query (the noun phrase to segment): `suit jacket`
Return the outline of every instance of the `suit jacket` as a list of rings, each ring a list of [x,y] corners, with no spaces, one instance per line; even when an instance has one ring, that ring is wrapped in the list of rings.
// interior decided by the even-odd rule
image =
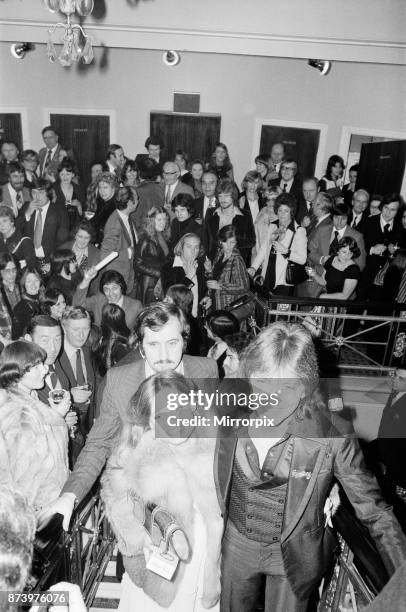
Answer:
[[[1,204],[10,207],[13,211],[16,216],[18,215],[18,211],[16,211],[12,201],[9,189],[9,185],[5,184],[1,189]],[[29,189],[23,186],[22,192],[23,202],[24,204],[30,202],[32,199]]]
[[[300,180],[296,177],[294,177],[289,193],[294,196],[298,200],[302,194],[302,181]],[[270,182],[270,186],[275,188],[276,187],[280,187],[283,182],[281,178],[280,178],[273,180]]]
[[[199,219],[204,226],[205,220],[203,217],[204,205],[204,196],[202,196],[194,200],[194,211],[195,209],[194,217],[195,219]],[[214,196],[215,205],[213,209],[217,208],[219,205],[217,198]],[[207,208],[205,217],[206,217],[208,209],[210,208]]]
[[[256,240],[255,231],[251,216],[244,211],[240,210],[238,206],[238,210],[233,219],[231,224],[235,227],[237,238],[237,245],[244,260],[247,264],[250,257],[251,249],[255,246]],[[219,217],[216,211],[219,209],[209,208],[206,215],[204,230],[204,245],[206,253],[212,261],[215,256],[218,244]]]
[[[92,427],[95,414],[95,399],[97,393],[95,371],[90,347],[84,345],[82,348],[86,370],[86,379],[88,383],[92,385],[92,394],[90,397],[90,403],[78,404],[73,405],[79,412],[79,417],[81,421],[81,430],[84,437]],[[55,371],[61,383],[67,379],[69,385],[68,389],[77,386],[77,381],[69,359],[64,349],[55,363]]]
[[[176,186],[174,190],[172,190],[171,196],[171,203],[175,197],[180,194],[186,194],[191,195],[194,200],[194,191],[192,187],[182,182],[179,177],[179,179]],[[162,191],[162,196],[164,202],[165,200],[165,196],[166,186],[163,181],[159,184]],[[172,185],[171,188],[172,189]]]
[[[299,225],[301,224],[304,218],[304,217],[308,216],[312,218],[313,216],[312,209],[313,211],[313,207],[312,204],[309,212],[308,210],[306,201],[304,198],[302,194],[299,198],[298,197],[296,216],[295,214],[295,219]],[[306,229],[308,232],[307,228]]]
[[[333,223],[331,219],[330,223],[320,224],[310,236],[308,248],[309,254],[308,258],[312,265],[314,265],[318,274],[322,274],[324,270],[323,265],[320,265],[320,258],[329,254],[330,242],[333,229]],[[362,234],[351,228],[347,225],[344,232],[344,237],[350,237],[355,240],[361,252],[360,256],[353,261],[359,266],[361,272],[365,267],[366,256],[364,240]]]
[[[51,202],[49,206],[45,220],[42,236],[42,240],[41,245],[44,251],[45,258],[49,259],[51,255],[58,248],[68,239],[69,229],[69,218],[65,207]],[[27,236],[34,240],[35,214],[34,212],[28,221],[26,220],[25,213],[27,206],[24,206],[21,210],[15,224],[23,236]]]
[[[101,323],[102,313],[102,308],[107,302],[107,298],[103,293],[99,292],[95,295],[87,296],[87,289],[83,289],[77,288],[73,298],[73,305],[78,305],[82,306],[94,314],[94,323],[99,327]],[[125,313],[127,327],[131,330],[134,326],[136,318],[143,307],[140,301],[124,295],[122,308]]]
[[[119,255],[116,259],[106,266],[106,269],[116,270],[122,274],[127,285],[127,291],[131,292],[134,285],[134,254],[136,243],[132,245],[130,236],[117,210],[115,210],[110,216],[105,224],[103,240],[100,249],[102,259],[113,251],[117,251]],[[134,235],[136,238],[136,231],[131,217],[129,217],[130,227],[132,224],[134,231]],[[128,249],[132,247],[132,256],[130,259]]]
[[[66,375],[64,371],[60,366],[57,359],[55,363],[55,372],[57,376],[62,389],[67,390],[65,391],[70,391],[71,385],[67,375]],[[48,400],[51,389],[45,380],[45,384],[43,388],[37,391],[38,397],[43,403],[48,404]]]
[[[90,432],[85,446],[79,457],[74,470],[64,487],[63,492],[73,492],[80,501],[85,496],[100,473],[113,448],[117,442],[121,427],[121,418],[124,414],[130,400],[140,385],[145,379],[145,360],[139,360],[132,363],[112,368],[107,372],[105,389],[100,409],[100,414]],[[184,374],[186,378],[196,379],[207,378],[216,379],[218,374],[216,361],[207,358],[184,355],[182,360],[184,367]]]
[[[358,517],[373,537],[389,573],[393,572],[406,556],[406,539],[392,512],[391,507],[382,499],[379,487],[373,475],[367,471],[359,443],[346,423],[337,415],[320,406],[294,424],[292,436],[294,441],[282,524],[281,543],[283,562],[288,580],[297,597],[304,599],[310,596],[331,563],[335,546],[334,537],[329,529],[325,527],[324,504],[335,478],[341,483]],[[219,431],[215,461],[215,476],[219,500],[225,519],[227,519],[233,465],[238,437],[238,431],[232,427]],[[278,478],[279,465],[274,476]]]
[[[364,235],[366,227],[367,221],[369,217],[369,213],[368,209],[362,213],[361,218],[357,224],[353,229],[354,229]],[[354,215],[353,212],[351,212],[348,219],[348,226],[352,226],[353,219]]]
[[[47,174],[53,175],[56,181],[57,176],[57,172],[59,164],[59,154],[62,148],[60,144],[58,144],[56,149],[48,165],[47,170]],[[43,174],[43,167],[45,159],[46,158],[48,149],[44,147],[39,151],[38,156],[39,160],[38,173],[41,177]]]

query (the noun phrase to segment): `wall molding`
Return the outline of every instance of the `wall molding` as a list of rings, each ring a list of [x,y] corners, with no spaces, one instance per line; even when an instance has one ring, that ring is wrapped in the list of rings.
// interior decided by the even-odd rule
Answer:
[[[397,64],[406,65],[406,43],[402,41],[394,41],[300,36],[247,32],[231,32],[219,30],[208,30],[135,26],[115,24],[103,25],[85,24],[85,28],[93,34],[95,46],[104,45],[112,47],[150,49],[160,49],[172,48],[182,51],[286,57],[297,58],[307,58],[312,57],[342,61]],[[54,26],[51,21],[15,20],[0,20],[1,39],[10,41],[23,40],[30,42],[45,43],[47,29]],[[208,40],[210,40],[210,47],[208,50]]]

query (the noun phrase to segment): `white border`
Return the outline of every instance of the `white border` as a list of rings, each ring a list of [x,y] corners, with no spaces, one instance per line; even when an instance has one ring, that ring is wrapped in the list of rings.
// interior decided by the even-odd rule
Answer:
[[[345,163],[347,162],[351,137],[353,135],[360,135],[381,137],[390,139],[401,140],[406,140],[406,133],[404,132],[388,131],[376,129],[347,126],[343,126],[342,128],[339,149],[339,155],[343,158]],[[401,193],[404,198],[406,197],[406,167],[405,169],[401,189]]]
[[[319,130],[320,134],[319,145],[316,158],[315,172],[315,176],[321,177],[323,173],[323,168],[327,137],[328,124],[308,123],[293,121],[273,119],[268,119],[256,118],[255,120],[252,159],[254,159],[259,153],[259,151],[261,136],[262,125],[289,127]]]
[[[23,150],[30,148],[31,144],[29,132],[28,116],[28,112],[26,107],[4,107],[0,106],[0,113],[5,113],[20,114],[21,120],[22,138]]]
[[[73,115],[86,115],[90,116],[99,115],[109,116],[110,129],[109,142],[110,143],[116,142],[117,136],[117,124],[116,111],[111,109],[102,109],[88,108],[84,109],[70,108],[59,108],[61,107],[49,108],[43,108],[43,125],[50,125],[50,114]]]

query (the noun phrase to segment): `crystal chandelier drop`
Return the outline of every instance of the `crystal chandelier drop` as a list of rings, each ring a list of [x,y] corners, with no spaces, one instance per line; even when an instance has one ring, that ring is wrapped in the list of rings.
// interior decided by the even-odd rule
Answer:
[[[76,12],[82,17],[88,16],[92,11],[94,7],[94,0],[44,0],[46,7],[53,13],[60,11],[66,15],[66,22],[60,22],[48,29],[47,54],[50,62],[55,62],[57,58],[61,65],[68,68],[72,63],[81,59],[86,64],[90,64],[94,57],[91,38],[84,30],[80,24],[72,23],[71,16]],[[58,28],[63,28],[63,38],[56,42],[62,44],[62,49],[59,55],[56,49],[53,37]]]

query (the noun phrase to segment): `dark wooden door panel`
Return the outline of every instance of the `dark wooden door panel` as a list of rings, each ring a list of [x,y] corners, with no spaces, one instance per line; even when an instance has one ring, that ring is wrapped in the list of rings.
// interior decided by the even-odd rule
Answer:
[[[176,113],[167,113],[151,112],[150,119],[150,134],[161,138],[165,146],[164,157],[170,159],[174,159],[176,149],[182,149],[186,151],[190,160],[195,159],[199,159],[208,160],[215,149],[215,145],[220,139],[221,115],[192,115]]]
[[[0,113],[0,141],[8,140],[16,143],[21,153],[23,147],[23,138],[21,120],[21,113]]]
[[[283,143],[285,150],[285,157],[294,159],[298,165],[298,172],[301,177],[313,176],[315,172],[316,162],[320,138],[320,133],[319,129],[302,128],[279,126],[263,125],[261,130],[260,153],[270,155],[272,145],[276,143]]]
[[[110,119],[108,116],[51,114],[50,118],[50,122],[60,134],[60,142],[62,146],[71,151],[78,167],[81,180],[86,183],[88,179],[91,162],[95,159],[105,160],[110,138]]]
[[[357,179],[357,188],[364,188],[371,194],[379,194],[383,195],[394,192],[399,193],[401,189],[406,163],[406,140],[399,140],[397,141],[388,141],[366,144],[362,144],[359,165],[359,169]]]

